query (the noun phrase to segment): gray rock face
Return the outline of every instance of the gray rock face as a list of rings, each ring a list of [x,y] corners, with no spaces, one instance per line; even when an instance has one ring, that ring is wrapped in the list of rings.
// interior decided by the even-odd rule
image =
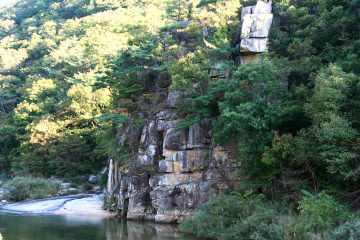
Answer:
[[[179,91],[171,91],[173,92],[169,92],[167,100],[167,104],[169,108],[176,108],[179,103],[183,100],[185,96],[183,95],[185,94]]]
[[[208,200],[215,194],[229,188],[233,188],[240,179],[237,174],[238,166],[230,161],[226,150],[214,145],[210,134],[211,130],[211,119],[206,119],[183,130],[177,130],[179,122],[176,111],[169,107],[160,111],[145,123],[142,134],[137,145],[139,150],[135,162],[127,166],[120,166],[114,159],[110,160],[109,172],[107,205],[126,219],[151,220],[163,223],[173,223],[180,222],[192,215],[197,208]]]
[[[167,102],[161,109],[151,115],[143,114],[147,117],[141,131],[137,138],[137,144],[132,136],[139,129],[125,125],[119,127],[118,141],[120,148],[123,144],[130,143],[137,148],[134,160],[127,165],[121,165],[115,158],[109,161],[106,205],[121,216],[128,219],[145,220],[152,220],[157,222],[168,223],[180,222],[192,215],[197,208],[208,200],[215,194],[226,189],[233,188],[240,180],[237,174],[238,166],[229,160],[228,153],[225,149],[214,145],[211,133],[212,124],[210,119],[206,119],[185,129],[177,129],[181,121],[178,116],[173,103],[184,96],[175,92],[169,92]]]
[[[241,17],[242,15],[241,24],[241,34],[240,51],[244,53],[257,53],[266,52],[268,49],[268,39],[269,31],[271,27],[273,16],[271,13],[272,8],[270,0],[269,4],[262,1],[258,1],[256,6],[250,7],[243,7]]]

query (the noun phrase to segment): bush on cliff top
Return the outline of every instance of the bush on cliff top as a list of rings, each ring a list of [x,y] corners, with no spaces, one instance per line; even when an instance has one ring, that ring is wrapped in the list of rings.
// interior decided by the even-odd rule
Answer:
[[[58,184],[47,179],[28,177],[16,177],[6,182],[5,182],[3,187],[6,193],[6,199],[12,201],[21,201],[31,199],[37,199],[54,196],[56,195],[59,189],[59,185]]]

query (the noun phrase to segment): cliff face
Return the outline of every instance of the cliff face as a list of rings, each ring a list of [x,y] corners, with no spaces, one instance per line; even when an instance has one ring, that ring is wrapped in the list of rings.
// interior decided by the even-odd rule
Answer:
[[[108,195],[106,204],[108,208],[118,212],[123,217],[129,219],[143,219],[166,223],[181,222],[185,218],[192,215],[199,206],[209,200],[213,195],[226,189],[235,189],[241,186],[241,181],[246,179],[238,175],[240,165],[232,160],[228,150],[215,144],[214,140],[211,135],[211,119],[203,119],[200,123],[192,125],[187,129],[177,129],[181,120],[177,112],[178,103],[184,99],[184,93],[170,90],[171,80],[170,76],[166,74],[159,74],[155,80],[155,96],[150,110],[137,116],[145,121],[141,127],[130,124],[123,124],[118,131],[118,137],[119,147],[127,145],[137,149],[135,159],[125,166],[121,166],[117,160],[110,159],[107,191]],[[242,23],[239,29],[240,34],[238,47],[242,53],[242,64],[254,58],[255,54],[267,50],[267,38],[272,19],[271,4],[260,1],[255,7],[247,7],[242,9]],[[214,66],[214,68],[210,73],[212,78],[226,78],[227,74],[220,71],[218,66]],[[194,47],[190,37],[181,43],[185,53],[191,52]]]

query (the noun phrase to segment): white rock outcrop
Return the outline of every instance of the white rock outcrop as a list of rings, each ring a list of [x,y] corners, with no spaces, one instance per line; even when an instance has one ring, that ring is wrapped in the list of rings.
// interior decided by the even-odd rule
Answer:
[[[263,1],[258,1],[256,6],[247,7],[243,7],[241,17],[242,17],[241,24],[241,34],[240,51],[246,53],[257,53],[266,52],[268,49],[268,38],[273,18],[272,9],[272,5],[271,0],[268,4]]]

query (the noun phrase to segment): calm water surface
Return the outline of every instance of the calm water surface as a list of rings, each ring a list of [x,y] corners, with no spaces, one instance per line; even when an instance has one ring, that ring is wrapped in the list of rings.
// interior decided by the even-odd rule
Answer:
[[[58,216],[48,216],[24,215],[0,212],[0,230],[5,240],[196,240],[193,238],[186,237],[177,232],[176,226],[155,224],[147,222],[146,223],[129,221],[125,222],[118,219],[109,218],[105,219],[82,217]]]

